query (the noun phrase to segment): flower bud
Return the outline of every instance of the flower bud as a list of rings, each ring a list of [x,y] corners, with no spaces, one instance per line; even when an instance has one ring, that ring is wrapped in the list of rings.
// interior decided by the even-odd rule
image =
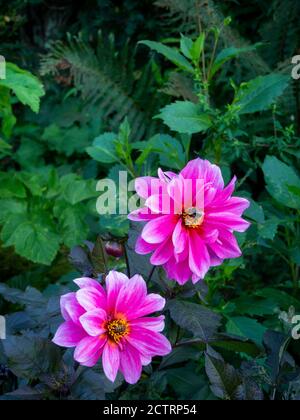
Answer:
[[[118,258],[122,257],[124,254],[124,249],[122,244],[115,242],[107,242],[105,245],[105,249],[108,255]]]

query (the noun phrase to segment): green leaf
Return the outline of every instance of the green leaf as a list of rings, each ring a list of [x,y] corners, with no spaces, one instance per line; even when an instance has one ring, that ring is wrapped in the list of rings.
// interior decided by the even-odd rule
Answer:
[[[224,362],[223,358],[216,352],[212,348],[208,347],[207,351],[205,354],[205,368],[206,372],[211,384],[211,389],[214,394],[219,398],[226,400],[233,400],[242,399],[241,397],[243,380],[241,374],[232,366]]]
[[[269,299],[259,299],[254,297],[248,296],[242,296],[239,298],[232,301],[229,303],[234,304],[235,308],[234,312],[243,315],[248,315],[252,316],[254,315],[258,316],[271,315],[275,315],[276,311],[278,311],[279,307],[276,301]]]
[[[90,143],[91,129],[87,126],[83,126],[79,127],[77,126],[69,127],[65,129],[58,126],[58,125],[54,123],[45,128],[42,138],[43,142],[46,143],[48,148],[57,152],[65,155],[69,157],[75,153],[80,154],[84,153],[85,149]]]
[[[0,175],[0,198],[26,198],[26,191],[22,182],[20,181],[19,176],[17,173],[5,173],[1,172]]]
[[[180,400],[204,400],[213,399],[210,391],[208,382],[204,375],[196,372],[196,365],[192,364],[188,364],[187,366],[177,368],[169,369],[166,372],[168,382]]]
[[[63,192],[63,196],[67,202],[73,205],[81,202],[98,196],[96,189],[96,181],[92,180],[84,180],[79,178],[74,174],[69,174],[61,178],[61,184]]]
[[[205,39],[205,34],[203,31],[197,39],[193,44],[192,48],[191,53],[192,58],[195,63],[198,63],[200,59],[204,47]]]
[[[0,87],[3,86],[12,90],[22,104],[27,105],[31,108],[33,112],[38,113],[40,105],[40,98],[45,94],[43,86],[41,82],[34,76],[30,73],[26,71],[21,69],[17,65],[10,63],[6,63],[6,79],[0,80]]]
[[[23,214],[26,212],[27,205],[25,200],[20,200],[12,198],[8,198],[6,199],[1,199],[0,202],[0,223],[4,223],[10,215]]]
[[[192,59],[192,53],[193,43],[192,39],[189,38],[181,34],[180,48],[182,53],[189,59]]]
[[[251,340],[255,343],[260,346],[262,345],[263,336],[266,330],[266,328],[260,324],[255,320],[247,317],[230,317],[226,327],[227,332],[234,335],[241,337],[247,338]]]
[[[118,159],[115,148],[115,142],[117,135],[113,133],[104,133],[95,139],[92,147],[88,147],[86,150],[89,155],[94,159],[99,162],[107,164],[118,162]]]
[[[279,307],[283,310],[288,311],[291,305],[292,307],[292,305],[298,310],[300,310],[300,302],[292,296],[285,292],[277,289],[269,288],[263,288],[265,289],[258,290],[256,293],[257,296],[262,297],[267,299],[271,299],[276,302]]]
[[[208,342],[212,338],[216,332],[220,324],[221,317],[217,314],[203,306],[198,304],[182,301],[170,300],[167,307],[170,311],[171,318],[181,327],[189,331],[193,334],[195,338],[201,338],[204,342]]]
[[[198,105],[188,101],[178,101],[174,103],[163,108],[158,116],[158,118],[162,119],[167,126],[172,130],[180,133],[187,134],[193,134],[206,131],[212,126],[212,122],[210,117],[206,114],[201,111],[201,107]]]
[[[194,73],[194,69],[193,67],[185,57],[179,53],[176,49],[172,48],[169,47],[161,43],[152,41],[140,41],[139,43],[147,46],[151,49],[163,55],[170,61],[181,69],[187,71],[191,73]]]
[[[259,45],[254,45],[252,46],[240,48],[232,47],[224,49],[219,53],[214,61],[210,74],[210,80],[214,76],[217,71],[227,62],[232,59],[239,56],[240,55],[255,50],[258,46]]]
[[[165,167],[180,170],[185,164],[185,155],[181,143],[175,138],[171,136],[164,134],[159,134],[152,137],[148,142],[141,142],[133,143],[132,147],[144,152],[142,154],[143,158],[151,153],[157,153],[159,156],[160,164]],[[141,163],[140,157],[136,162]]]
[[[55,204],[54,213],[58,219],[60,224],[59,226],[59,230],[62,236],[63,243],[68,247],[71,248],[76,245],[81,243],[86,240],[89,232],[88,226],[85,220],[85,216],[86,214],[84,206],[85,205],[79,204],[71,206],[64,201],[60,201]]]
[[[282,162],[274,156],[267,156],[262,167],[267,185],[267,189],[271,196],[282,205],[288,207],[296,209],[300,209],[300,198],[298,195],[294,194],[290,187],[293,186],[299,189],[300,185],[300,178],[294,169]]]
[[[59,249],[60,238],[54,230],[52,225],[42,214],[36,215],[35,220],[29,219],[26,213],[24,214],[11,215],[4,225],[1,234],[1,238],[5,246],[14,246],[17,253],[25,258],[37,263],[48,265],[53,261]]]
[[[248,198],[248,201],[249,199],[251,205],[250,206],[244,213],[245,216],[253,220],[258,223],[264,223],[265,219],[263,207],[259,204],[254,201],[254,200]]]
[[[242,84],[236,94],[234,101],[234,105],[239,107],[239,115],[253,113],[266,110],[271,106],[287,87],[289,83],[290,77],[285,75],[277,74],[271,74],[266,76],[261,76],[246,83]]]

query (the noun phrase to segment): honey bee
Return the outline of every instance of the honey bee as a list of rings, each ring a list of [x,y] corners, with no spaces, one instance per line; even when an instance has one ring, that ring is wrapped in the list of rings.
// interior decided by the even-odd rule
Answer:
[[[198,227],[202,224],[204,217],[204,212],[194,207],[192,207],[183,213],[183,217],[185,226],[193,228],[197,228]]]

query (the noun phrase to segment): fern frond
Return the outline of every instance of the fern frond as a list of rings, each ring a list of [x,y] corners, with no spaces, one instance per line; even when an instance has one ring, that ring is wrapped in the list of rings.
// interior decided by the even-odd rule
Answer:
[[[106,40],[100,32],[96,50],[80,37],[68,37],[68,43],[57,42],[51,46],[50,51],[41,61],[41,75],[49,74],[57,75],[62,62],[69,68],[75,87],[81,94],[86,104],[96,106],[107,121],[111,130],[117,130],[122,120],[127,116],[132,128],[134,139],[139,140],[145,135],[151,135],[155,130],[157,123],[151,119],[161,105],[156,94],[150,64],[140,72],[135,71],[135,59],[128,44],[118,54],[116,51],[113,36]],[[155,96],[155,100],[149,101],[149,90]]]

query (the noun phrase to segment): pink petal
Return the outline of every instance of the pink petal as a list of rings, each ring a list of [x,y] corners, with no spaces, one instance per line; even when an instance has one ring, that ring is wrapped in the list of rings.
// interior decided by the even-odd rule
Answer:
[[[120,352],[118,347],[119,346],[114,343],[108,341],[105,346],[103,350],[102,359],[102,363],[104,372],[108,379],[113,382],[115,381],[120,364]]]
[[[174,203],[173,213],[177,214],[181,214],[184,206],[184,200],[185,188],[188,190],[185,185],[184,181],[187,181],[182,177],[178,176],[178,177],[172,179],[169,183],[167,187],[168,193],[168,197],[172,197],[171,198]],[[190,193],[190,202],[192,205],[192,193]],[[192,186],[191,184],[190,187]]]
[[[213,229],[204,225],[202,225],[201,229],[201,233],[200,235],[204,242],[207,243],[213,243],[217,240],[219,235],[219,231],[217,229]]]
[[[132,384],[137,383],[141,376],[142,372],[142,367],[141,358],[139,353],[134,347],[127,343],[123,350],[120,354],[120,369],[123,374],[125,379],[127,383]]]
[[[146,255],[154,251],[157,247],[157,245],[155,244],[150,244],[145,241],[140,237],[137,240],[135,248],[135,252],[141,255]]]
[[[79,326],[71,321],[68,321],[60,325],[52,341],[59,346],[65,347],[69,348],[74,347],[85,337],[86,337],[86,333],[81,326]]]
[[[210,257],[210,263],[212,267],[216,267],[221,265],[222,264],[224,260],[218,257],[217,256],[214,252],[210,247],[210,245],[208,246],[208,250]]]
[[[215,198],[217,194],[217,189],[212,187],[209,187],[205,189],[204,193],[204,197],[203,199],[204,203],[203,208],[209,207],[208,206],[212,203],[213,203]]]
[[[61,310],[63,318],[67,321],[72,321],[77,324],[79,324],[79,318],[85,311],[79,304],[76,298],[76,293],[68,293],[68,294],[61,296],[60,301]]]
[[[143,208],[136,210],[132,212],[128,215],[128,219],[132,221],[142,222],[145,221],[149,221],[157,218],[160,215],[152,213],[147,207],[143,207]]]
[[[219,191],[217,198],[216,196],[216,201],[219,202],[223,202],[230,198],[234,191],[237,178],[234,176],[233,178],[227,186],[220,192]]]
[[[129,281],[128,277],[125,274],[114,271],[110,271],[110,272],[106,278],[107,301],[107,310],[112,312],[115,308],[116,302],[120,291],[122,287],[128,283]]]
[[[156,317],[150,318],[152,317],[147,317],[136,319],[132,321],[130,321],[130,325],[144,328],[148,329],[152,331],[160,332],[164,330],[165,324],[165,318],[162,314],[162,316]]]
[[[184,226],[183,225],[182,219],[180,218],[177,223],[175,229],[174,228],[172,239],[174,247],[174,251],[177,255],[183,253],[187,246],[188,236],[187,232]]]
[[[115,306],[115,312],[125,314],[128,319],[130,319],[131,312],[140,307],[145,299],[147,292],[147,287],[145,282],[143,278],[139,275],[135,275],[135,276],[126,282],[120,290],[117,299]]]
[[[146,199],[153,194],[154,194],[159,191],[159,189],[163,187],[163,183],[158,178],[152,177],[140,177],[135,180],[135,189],[137,193],[141,198]]]
[[[222,211],[227,212],[233,213],[238,216],[241,216],[246,209],[250,206],[250,202],[246,199],[237,197],[232,197],[226,201],[222,206]]]
[[[104,333],[105,329],[104,324],[107,319],[107,315],[105,311],[102,309],[98,308],[91,311],[87,312],[83,315],[80,318],[80,322],[85,331],[91,336],[98,336]]]
[[[132,320],[160,311],[164,308],[166,302],[164,298],[157,294],[148,294],[135,308],[132,304],[132,306],[128,312],[127,310],[127,315],[126,315],[128,320]]]
[[[192,273],[189,267],[188,260],[188,258],[184,259],[184,260],[179,262],[174,259],[176,258],[171,258],[168,262],[164,267],[166,271],[169,278],[173,280],[176,280],[180,285],[184,285],[192,276]]]
[[[208,161],[206,159],[204,166],[205,164],[206,169],[205,178],[205,182],[210,182],[215,189],[219,190],[223,190],[224,186],[224,181],[222,176],[221,169],[216,165],[212,164]]]
[[[205,244],[196,230],[191,230],[189,237],[190,241],[189,248],[189,266],[191,270],[194,274],[202,279],[204,278],[210,266],[210,258]]]
[[[180,173],[184,178],[189,179],[196,179],[201,178],[201,176],[200,172],[202,168],[202,163],[203,161],[199,158],[196,159],[191,161],[186,165],[186,166]]]
[[[179,176],[176,173],[169,171],[164,172],[160,167],[158,170],[158,176],[160,180],[167,184],[173,179],[173,178]]]
[[[101,356],[103,352],[103,345],[100,349],[95,352],[91,358],[86,361],[80,364],[84,365],[82,366],[90,367],[94,367],[97,363],[101,357]]]
[[[208,224],[214,228],[223,228],[240,232],[244,232],[245,231],[249,228],[250,224],[250,223],[232,213],[220,212],[218,213],[210,213],[206,214],[205,220],[205,224]]]
[[[126,338],[128,342],[144,355],[153,356],[163,356],[169,354],[172,350],[171,344],[166,337],[161,334],[144,328],[138,327],[133,327],[130,333]]]
[[[174,248],[171,238],[167,239],[167,240],[157,247],[150,260],[151,264],[159,266],[164,264],[172,257]]]
[[[157,244],[162,242],[168,238],[172,233],[177,223],[178,218],[172,215],[166,215],[158,218],[147,223],[143,230],[141,235],[143,239],[147,242],[151,244]]]
[[[140,358],[141,360],[142,366],[148,366],[152,361],[152,357],[148,355],[146,355],[140,354]]]
[[[100,292],[104,294],[105,294],[105,292],[103,288],[98,281],[95,280],[90,278],[77,278],[79,279],[75,279],[74,282],[76,284],[81,288],[85,288],[87,287],[92,288],[90,287],[95,288]]]
[[[86,311],[90,311],[94,309],[99,308],[105,309],[106,308],[107,300],[105,295],[104,295],[95,288],[87,287],[76,292],[76,297],[79,303]]]
[[[75,350],[74,355],[74,359],[79,363],[83,365],[89,366],[91,362],[95,360],[95,357],[98,357],[102,348],[105,344],[107,340],[106,336],[104,335],[98,337],[86,337],[80,341]]]
[[[220,231],[220,235],[218,241],[214,243],[210,244],[210,247],[214,252],[220,259],[231,258],[237,258],[241,256],[242,254],[236,239],[232,233],[225,231]]]
[[[145,205],[146,207],[150,209],[152,215],[153,214],[167,214],[167,215],[171,214],[172,210],[172,200],[168,194],[153,194],[146,200]]]

